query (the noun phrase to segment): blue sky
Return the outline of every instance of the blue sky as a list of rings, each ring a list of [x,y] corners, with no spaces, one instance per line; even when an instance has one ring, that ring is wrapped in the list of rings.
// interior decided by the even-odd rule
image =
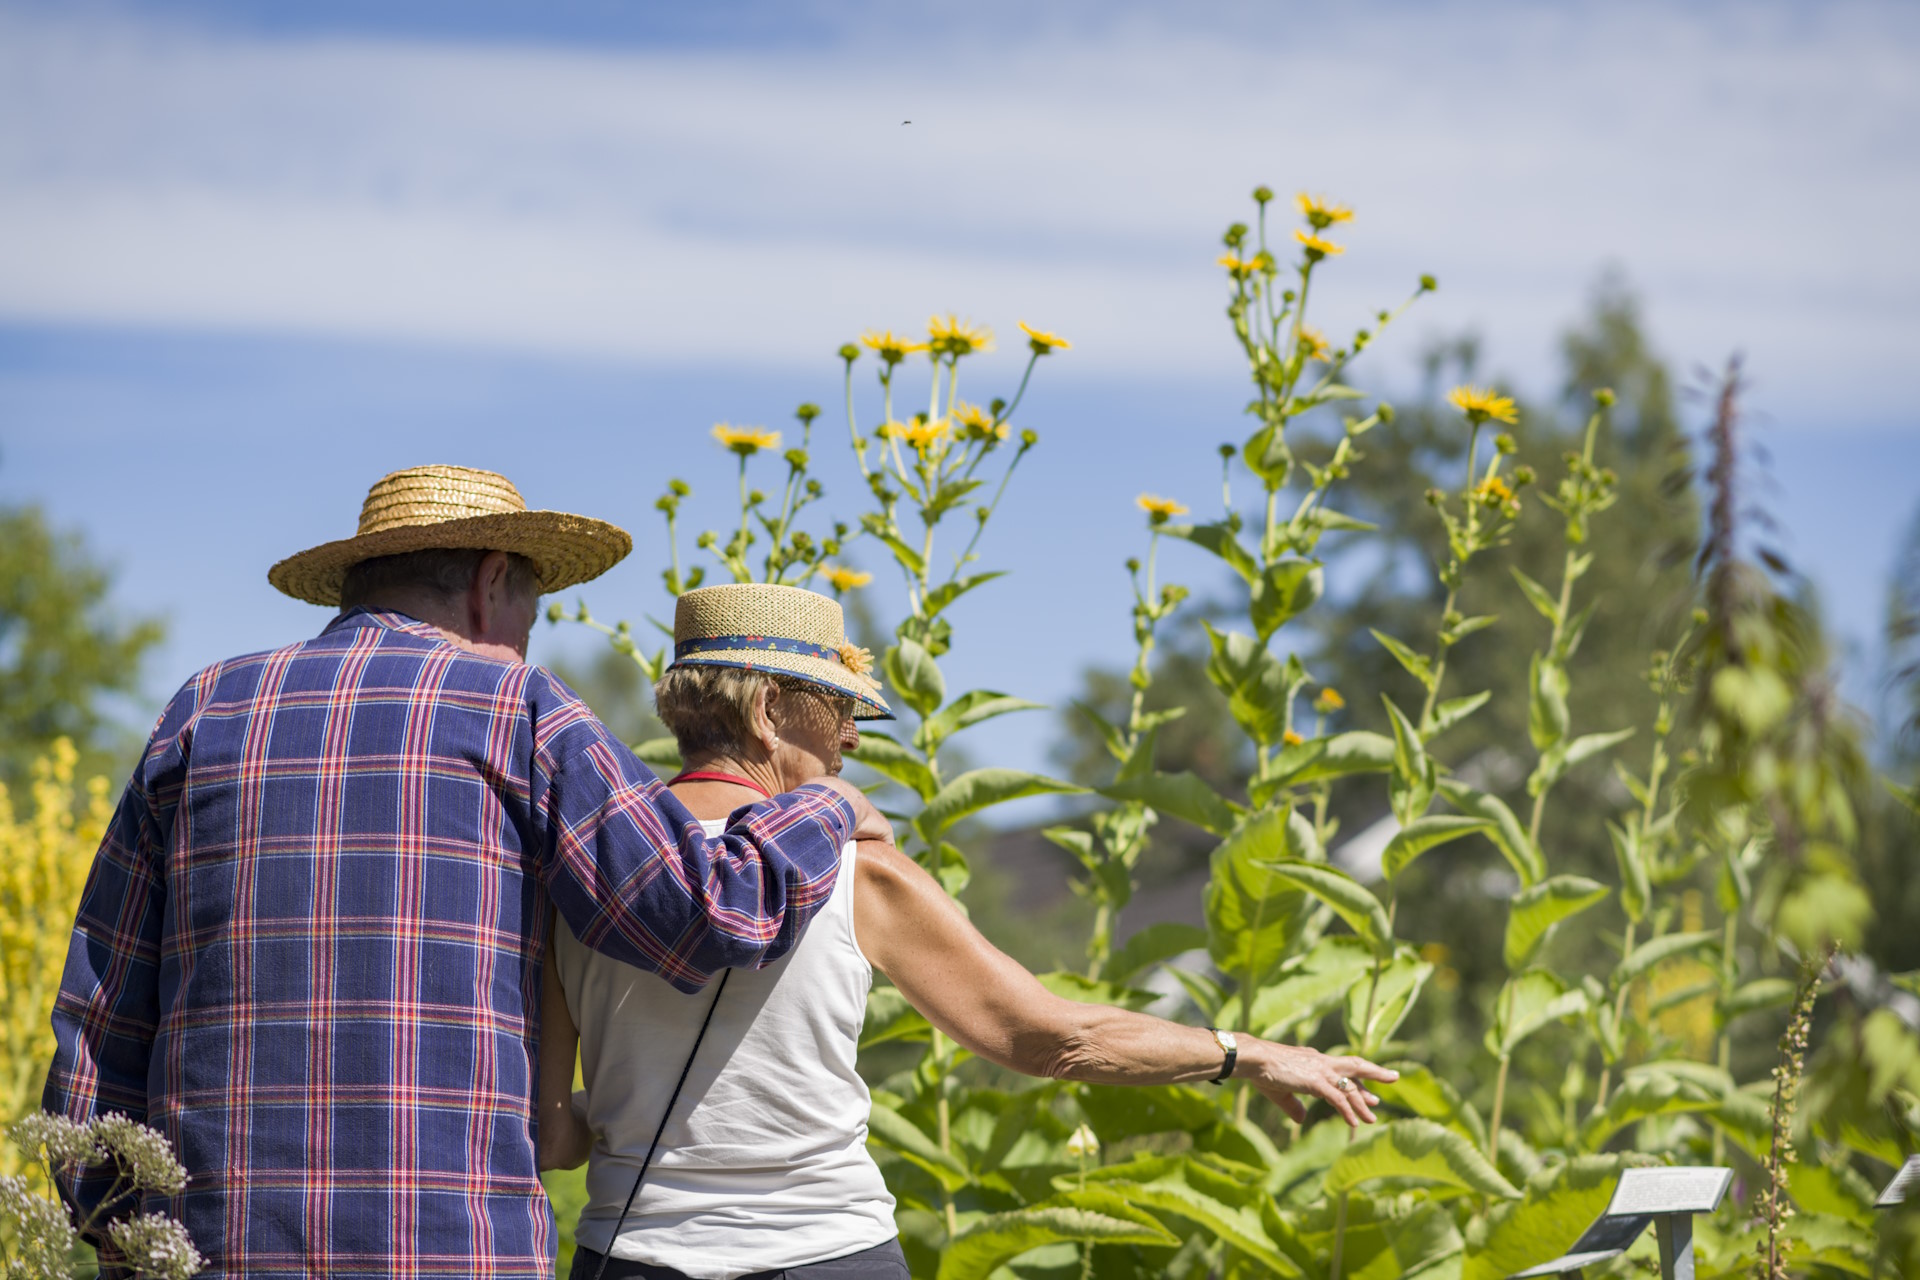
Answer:
[[[386,469],[455,460],[508,471],[534,504],[586,510],[633,526],[641,551],[588,593],[603,616],[659,606],[653,497],[669,473],[717,496],[728,473],[704,432],[717,419],[780,425],[799,399],[838,405],[836,346],[866,326],[916,327],[934,310],[968,314],[1010,335],[1021,318],[1064,331],[1077,345],[1039,380],[1021,417],[1045,435],[986,562],[1017,569],[959,618],[996,639],[957,654],[951,678],[1058,700],[1081,663],[1125,653],[1127,596],[1117,564],[1138,535],[1132,495],[1147,488],[1196,499],[1212,490],[1210,444],[1236,433],[1243,386],[1220,316],[1216,237],[1256,182],[1330,192],[1359,209],[1322,316],[1336,332],[1434,271],[1443,288],[1375,349],[1359,380],[1387,392],[1409,387],[1423,342],[1467,328],[1482,334],[1490,370],[1537,394],[1553,390],[1555,342],[1601,269],[1619,267],[1643,294],[1654,339],[1681,370],[1746,352],[1791,550],[1856,648],[1850,689],[1870,700],[1881,595],[1899,534],[1920,502],[1920,415],[1905,379],[1920,335],[1920,166],[1920,12],[1896,5],[1016,5],[988,2],[938,18],[882,5],[0,3],[0,501],[39,500],[122,568],[125,601],[172,615],[174,637],[152,673],[155,698],[205,660],[312,631],[322,616],[267,589],[263,570],[286,552],[348,532],[365,486]],[[1039,763],[1042,727],[1007,725],[992,748],[1015,763]],[[1015,355],[992,357],[976,390],[1018,375]],[[822,468],[851,497],[842,456]]]

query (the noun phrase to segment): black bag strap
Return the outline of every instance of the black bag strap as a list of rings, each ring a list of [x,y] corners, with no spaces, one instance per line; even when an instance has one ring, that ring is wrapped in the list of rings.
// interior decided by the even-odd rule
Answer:
[[[663,1113],[656,1131],[609,1241],[607,1250],[602,1254],[592,1280],[602,1280],[612,1249],[617,1241],[646,1175],[708,1029],[730,973],[729,969],[723,971],[718,981],[714,995]]]

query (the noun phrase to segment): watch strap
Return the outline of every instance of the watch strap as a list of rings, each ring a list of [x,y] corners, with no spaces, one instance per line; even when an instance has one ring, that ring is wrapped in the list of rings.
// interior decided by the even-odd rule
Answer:
[[[1211,1033],[1223,1052],[1224,1060],[1220,1073],[1209,1082],[1219,1085],[1231,1077],[1237,1062],[1237,1042],[1232,1032],[1217,1028],[1211,1028]]]

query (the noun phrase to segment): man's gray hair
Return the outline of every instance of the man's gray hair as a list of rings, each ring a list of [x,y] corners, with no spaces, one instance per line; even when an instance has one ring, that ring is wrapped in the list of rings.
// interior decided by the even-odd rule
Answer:
[[[483,558],[490,553],[483,549],[446,549],[437,548],[364,560],[348,568],[341,591],[340,608],[345,609],[377,602],[398,594],[424,593],[449,603],[467,591]],[[538,594],[538,571],[532,559],[508,552],[507,586],[510,592]]]

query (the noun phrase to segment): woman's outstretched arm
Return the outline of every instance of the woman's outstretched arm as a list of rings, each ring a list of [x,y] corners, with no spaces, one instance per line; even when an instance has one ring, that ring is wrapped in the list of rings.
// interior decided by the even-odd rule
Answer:
[[[562,920],[552,919],[544,964],[536,1124],[538,1169],[575,1168],[587,1161],[592,1142],[591,1134],[583,1120],[573,1111],[572,1100],[578,1032],[566,1004],[564,991],[558,975],[556,950],[551,930],[568,927]]]
[[[1099,1083],[1140,1085],[1211,1080],[1220,1072],[1224,1053],[1208,1031],[1113,1007],[1071,1001],[1048,992],[1027,970],[986,941],[927,872],[889,844],[860,842],[856,861],[855,926],[862,951],[933,1025],[978,1056],[1024,1074]],[[1326,1055],[1315,1049],[1277,1044],[1240,1034],[1234,1078],[1246,1080],[1298,1121],[1305,1117],[1301,1094],[1324,1099],[1352,1125],[1375,1121],[1365,1081],[1394,1081],[1398,1074],[1358,1057]],[[1342,1076],[1362,1086],[1341,1090]]]

